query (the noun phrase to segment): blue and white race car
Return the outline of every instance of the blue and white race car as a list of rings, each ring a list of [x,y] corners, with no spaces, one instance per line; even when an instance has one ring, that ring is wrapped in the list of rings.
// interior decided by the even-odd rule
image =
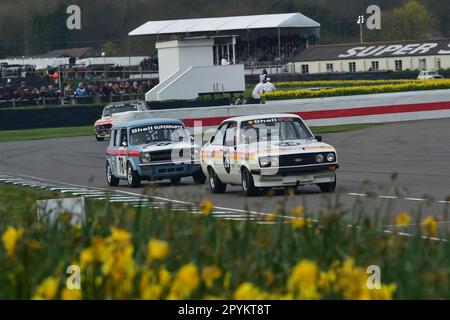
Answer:
[[[206,177],[202,171],[199,158],[200,146],[194,144],[192,137],[181,120],[170,119],[145,119],[129,121],[116,125],[112,129],[110,142],[107,150],[106,173],[106,179],[109,186],[117,186],[121,179],[127,180],[130,187],[135,188],[141,187],[141,180],[161,180],[168,179],[174,184],[178,184],[182,178],[192,176],[196,184],[202,184],[206,183]]]

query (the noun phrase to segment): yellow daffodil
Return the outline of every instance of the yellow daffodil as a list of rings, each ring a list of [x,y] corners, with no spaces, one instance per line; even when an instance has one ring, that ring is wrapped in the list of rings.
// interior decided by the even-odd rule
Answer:
[[[276,214],[268,214],[270,215],[266,215],[264,220],[267,222],[272,222],[277,221],[278,217]]]
[[[169,245],[166,241],[162,241],[155,239],[151,239],[148,244],[147,249],[147,257],[148,261],[153,261],[155,260],[160,261],[164,261],[168,255],[169,253]]]
[[[438,232],[437,220],[433,217],[431,216],[429,216],[423,220],[422,223],[422,228],[427,236],[437,236]]]
[[[82,300],[82,291],[80,290],[71,290],[67,288],[62,289],[61,298],[63,300]]]
[[[209,266],[202,269],[202,277],[207,287],[210,288],[213,286],[214,281],[222,276],[222,272],[221,269],[216,266]]]
[[[406,212],[402,212],[398,214],[397,214],[395,218],[396,220],[396,224],[399,226],[406,226],[410,224],[411,219],[410,215]]]
[[[188,298],[200,284],[200,278],[198,268],[193,264],[187,264],[180,269],[177,273],[170,289],[170,293],[169,298],[171,299],[182,300]]]
[[[267,296],[263,291],[251,283],[250,282],[246,282],[246,283],[241,284],[236,291],[234,295],[234,299],[237,300],[264,300],[268,297]]]
[[[19,241],[23,234],[23,229],[21,228],[8,227],[4,233],[3,232],[2,238],[3,244],[6,251],[7,256],[11,256],[15,254],[17,242]]]
[[[58,282],[55,278],[51,277],[49,277],[42,282],[37,289],[35,295],[33,296],[33,300],[51,300],[55,298],[58,290]]]
[[[305,226],[306,222],[304,218],[294,218],[293,220],[292,218],[291,224],[293,229],[301,229]]]
[[[296,216],[300,216],[304,215],[305,211],[303,206],[298,206],[292,210],[291,213],[292,215]]]
[[[212,214],[214,207],[214,203],[210,200],[205,200],[201,205],[200,207],[202,214],[208,216]]]
[[[302,260],[294,267],[290,276],[288,280],[288,288],[289,292],[297,295],[299,299],[311,300],[321,298],[317,290],[317,282],[319,273],[319,269],[316,263],[308,260]]]

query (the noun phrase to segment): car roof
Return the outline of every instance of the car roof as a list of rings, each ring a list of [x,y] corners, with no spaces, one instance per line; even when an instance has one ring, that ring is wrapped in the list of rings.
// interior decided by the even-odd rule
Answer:
[[[127,126],[128,128],[149,125],[155,125],[174,124],[181,125],[185,126],[183,122],[177,119],[163,118],[154,118],[152,119],[147,119],[128,121]]]
[[[231,118],[224,121],[225,122],[234,121],[239,122],[243,122],[253,120],[263,119],[274,118],[290,117],[301,118],[297,115],[293,114],[266,114],[262,115],[257,115],[243,116]]]

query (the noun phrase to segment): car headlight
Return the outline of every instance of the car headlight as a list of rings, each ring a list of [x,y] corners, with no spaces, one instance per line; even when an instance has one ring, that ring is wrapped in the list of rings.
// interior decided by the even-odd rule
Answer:
[[[271,163],[272,167],[279,167],[279,158],[277,157],[272,157],[271,159]]]
[[[327,161],[330,162],[335,162],[336,158],[334,154],[333,153],[329,153],[327,156]]]
[[[324,157],[322,154],[318,154],[316,157],[316,162],[319,163],[323,163],[325,158]]]
[[[150,163],[151,159],[151,154],[147,152],[143,153],[141,153],[140,158],[141,162],[145,164]]]
[[[260,165],[261,167],[266,168],[264,167],[269,167],[271,164],[271,159],[268,157],[263,157],[259,159]]]

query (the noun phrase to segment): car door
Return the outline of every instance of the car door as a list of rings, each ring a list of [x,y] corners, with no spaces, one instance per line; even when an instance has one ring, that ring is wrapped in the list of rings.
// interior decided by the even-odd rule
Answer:
[[[229,124],[228,122],[222,124],[218,129],[212,140],[210,148],[212,154],[210,155],[214,170],[221,180],[225,175],[225,169],[223,164],[223,160],[225,148],[224,145],[226,130]]]
[[[116,139],[117,138],[119,142],[116,154],[116,163],[115,165],[117,169],[117,177],[124,178],[128,177],[127,176],[127,150],[128,146],[127,129],[120,129],[122,130],[118,130]]]
[[[241,178],[239,173],[240,163],[237,150],[237,128],[238,130],[237,122],[230,122],[226,128],[225,135],[223,153],[223,160],[224,175],[222,181],[226,183],[240,183]]]

